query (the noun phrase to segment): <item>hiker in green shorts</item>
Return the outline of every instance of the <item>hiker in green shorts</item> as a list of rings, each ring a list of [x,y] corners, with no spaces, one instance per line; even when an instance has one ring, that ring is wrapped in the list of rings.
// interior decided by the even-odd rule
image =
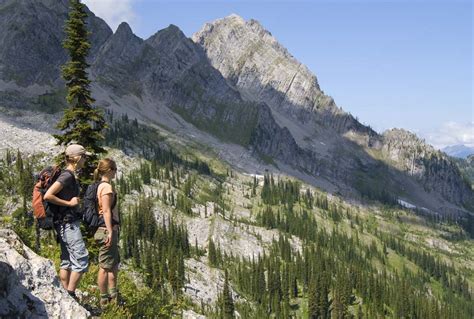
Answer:
[[[93,237],[100,246],[99,251],[99,261],[98,284],[101,296],[100,301],[101,307],[105,306],[111,301],[117,301],[118,297],[117,285],[118,267],[120,262],[120,258],[118,244],[120,220],[118,210],[116,206],[117,200],[117,195],[110,183],[115,178],[117,169],[116,163],[112,159],[106,158],[99,161],[98,165],[94,172],[94,179],[100,182],[97,189],[97,194],[99,218],[99,226]]]

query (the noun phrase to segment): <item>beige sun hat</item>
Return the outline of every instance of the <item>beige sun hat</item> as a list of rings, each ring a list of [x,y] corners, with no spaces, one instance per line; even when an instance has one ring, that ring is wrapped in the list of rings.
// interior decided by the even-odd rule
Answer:
[[[86,151],[86,150],[82,145],[76,144],[72,144],[66,147],[65,154],[67,156],[79,156],[83,155],[90,156],[93,154],[91,153]]]

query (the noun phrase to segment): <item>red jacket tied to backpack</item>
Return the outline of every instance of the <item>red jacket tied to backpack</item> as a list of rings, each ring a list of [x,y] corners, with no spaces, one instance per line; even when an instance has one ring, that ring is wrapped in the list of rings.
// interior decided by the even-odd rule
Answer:
[[[55,212],[55,205],[43,200],[43,198],[46,192],[49,188],[59,176],[61,173],[61,168],[56,166],[52,167],[51,166],[42,170],[39,175],[38,179],[34,187],[33,192],[33,198],[32,202],[33,212],[35,218],[38,224],[41,229],[53,229],[54,226],[53,219]]]

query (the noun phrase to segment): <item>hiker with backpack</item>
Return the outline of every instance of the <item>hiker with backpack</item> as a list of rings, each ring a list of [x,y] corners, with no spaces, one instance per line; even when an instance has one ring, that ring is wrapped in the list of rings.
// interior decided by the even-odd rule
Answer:
[[[100,306],[104,307],[111,301],[117,301],[118,297],[117,285],[118,267],[120,259],[118,244],[119,236],[119,226],[120,222],[119,213],[117,207],[117,195],[110,182],[115,178],[117,170],[116,164],[112,159],[106,158],[99,161],[98,165],[94,172],[95,183],[88,187],[92,190],[96,187],[96,194],[99,219],[97,225],[98,227],[93,237],[100,246],[99,251],[99,259],[98,284],[100,292]]]
[[[88,252],[85,245],[80,228],[82,218],[79,209],[79,195],[80,189],[76,177],[76,172],[83,167],[88,157],[92,154],[86,151],[84,147],[78,144],[71,144],[66,148],[65,153],[66,168],[60,171],[56,180],[49,187],[42,198],[54,209],[53,223],[61,249],[61,260],[59,276],[63,286],[73,298],[76,298],[75,290],[83,274],[88,270],[89,262]]]

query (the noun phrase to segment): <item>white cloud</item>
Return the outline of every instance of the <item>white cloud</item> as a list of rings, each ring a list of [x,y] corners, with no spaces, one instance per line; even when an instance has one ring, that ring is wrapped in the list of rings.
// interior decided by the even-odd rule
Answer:
[[[443,124],[435,130],[426,132],[420,132],[420,135],[426,139],[426,141],[435,147],[440,149],[445,147],[454,145],[463,144],[470,147],[474,147],[474,122],[461,123],[450,121]]]
[[[82,0],[94,14],[105,20],[110,27],[115,31],[120,23],[124,21],[130,24],[136,19],[136,15],[133,9],[132,4],[135,0]]]

